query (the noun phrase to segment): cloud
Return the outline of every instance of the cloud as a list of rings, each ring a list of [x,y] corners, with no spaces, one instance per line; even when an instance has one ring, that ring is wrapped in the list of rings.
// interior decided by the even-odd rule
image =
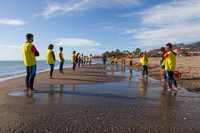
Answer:
[[[98,8],[111,9],[119,9],[131,7],[135,5],[138,5],[138,0],[103,0],[69,0],[66,2],[61,3],[55,2],[48,2],[46,7],[45,7],[43,12],[40,14],[34,15],[36,16],[41,15],[45,17],[45,18],[49,18],[54,16],[58,16],[65,13],[72,12],[85,11],[94,9]]]
[[[85,51],[101,51],[98,49],[85,49]]]
[[[0,47],[4,47],[4,45],[0,45]]]
[[[9,19],[1,19],[0,22],[1,24],[14,25],[23,25],[27,23],[27,22],[19,20]]]
[[[84,39],[72,38],[67,39],[63,38],[60,38],[55,40],[56,41],[56,45],[67,46],[71,47],[76,46],[99,46],[102,44],[98,43],[97,43],[94,41]]]
[[[199,41],[199,37],[198,36],[200,33],[200,4],[199,0],[177,0],[176,2],[166,3],[154,6],[148,9],[143,10],[143,11],[131,13],[119,16],[122,17],[136,17],[140,18],[141,22],[140,22],[138,27],[142,27],[142,30],[141,28],[135,29],[128,29],[123,33],[126,34],[133,34],[132,37],[128,38],[129,39],[134,39],[134,44],[132,45],[149,46],[162,46],[169,42],[174,43],[174,42],[179,43],[189,42],[194,41]]]
[[[200,17],[200,13],[199,15],[200,9],[200,4],[199,0],[179,0],[179,1],[168,3],[161,4],[153,7],[149,9],[146,9],[140,12],[135,12],[122,15],[117,15],[120,17],[138,17],[138,16],[142,17],[142,24],[170,24],[177,23],[188,20],[199,19]]]
[[[8,47],[7,45],[7,48],[20,49],[22,49],[22,46],[9,45]]]

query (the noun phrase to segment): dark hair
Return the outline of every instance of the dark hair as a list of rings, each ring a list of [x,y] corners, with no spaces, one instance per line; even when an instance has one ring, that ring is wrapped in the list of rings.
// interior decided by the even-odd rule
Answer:
[[[162,46],[160,49],[161,52],[164,52],[165,50],[164,46],[163,48]]]
[[[33,35],[29,33],[26,35],[26,37],[27,41],[31,39],[32,37],[33,39]]]
[[[172,48],[172,44],[171,43],[167,43],[166,46],[170,46],[168,47]]]
[[[48,49],[51,49],[52,50],[54,46],[51,44],[49,44]]]
[[[73,53],[74,55],[76,51],[73,51]]]
[[[58,48],[61,50],[63,50],[63,47]]]

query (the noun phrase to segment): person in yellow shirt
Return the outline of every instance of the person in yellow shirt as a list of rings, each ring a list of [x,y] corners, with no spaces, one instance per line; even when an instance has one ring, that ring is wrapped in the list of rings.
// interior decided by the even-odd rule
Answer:
[[[130,66],[132,66],[133,56],[130,52],[129,56]]]
[[[76,63],[76,54],[75,56],[76,52],[77,51],[73,51],[72,58],[72,60],[71,60],[73,64],[72,70],[75,71]]]
[[[110,59],[111,65],[114,65],[114,58],[113,55]]]
[[[123,63],[123,56],[121,56],[121,66]]]
[[[55,55],[53,50],[51,50],[55,48],[54,47],[52,44],[49,44],[48,49],[46,53],[47,57],[47,64],[51,65],[50,66],[50,79],[52,79],[53,72],[54,68],[55,60]]]
[[[118,57],[116,57],[115,60],[116,66],[118,62]]]
[[[65,61],[63,55],[62,50],[63,52],[63,47],[60,47],[60,51],[58,55],[59,55],[59,63],[60,61],[59,73],[60,75],[64,74],[63,69],[63,65]]]
[[[125,56],[123,56],[123,64],[125,67]]]
[[[163,59],[163,54],[164,56],[166,52],[164,47],[161,47],[160,50],[162,53],[161,62],[163,62],[159,65],[161,65],[161,69],[164,70],[165,70],[165,65],[166,61],[164,57]],[[166,81],[166,77],[167,78],[165,74],[163,74],[164,78],[162,80],[163,82]]]
[[[172,45],[171,43],[167,43],[166,46],[165,51],[167,52],[163,55],[163,59],[164,57],[166,61],[165,66],[166,75],[168,79],[169,91],[172,91],[172,83],[173,83],[175,87],[175,91],[177,91],[178,90],[176,80],[174,78],[174,73],[176,65],[176,54],[172,49]],[[162,62],[161,63],[162,65]]]
[[[141,58],[142,67],[142,71],[143,71],[142,75],[144,76],[146,71],[146,75],[148,75],[148,58],[146,54],[146,52],[144,52],[143,55],[141,55],[142,60]]]
[[[25,79],[26,85],[26,89],[23,91],[32,92],[34,91],[33,88],[34,79],[36,74],[36,64],[37,64],[36,60],[36,56],[39,56],[39,53],[35,46],[32,43],[31,45],[32,41],[33,43],[34,37],[32,34],[28,33],[26,36],[27,42],[22,46],[23,56],[24,63],[26,67],[26,81]]]

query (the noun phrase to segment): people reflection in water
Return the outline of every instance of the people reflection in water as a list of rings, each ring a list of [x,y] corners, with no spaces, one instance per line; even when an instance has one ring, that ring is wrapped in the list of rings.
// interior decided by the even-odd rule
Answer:
[[[160,96],[159,101],[160,109],[161,107],[160,113],[162,116],[162,120],[167,121],[173,120],[173,111],[174,109],[173,108],[178,105],[176,105],[176,101],[177,91],[171,92],[173,91],[167,91],[167,83],[164,83],[164,84],[160,90]]]
[[[71,85],[71,90],[74,91],[75,89],[75,85]]]
[[[125,74],[125,66],[121,66],[121,74]]]
[[[58,95],[58,98],[62,98],[62,94],[63,96],[62,92],[63,94],[64,85],[59,85],[57,97]]]
[[[118,70],[118,66],[116,64],[115,69],[116,70]]]
[[[148,84],[148,77],[147,77],[140,79],[140,95],[141,97],[145,97],[147,92]]]
[[[53,85],[50,85],[50,90],[46,95],[46,103],[49,104],[53,103],[55,99],[55,94],[53,88],[54,90]]]
[[[133,77],[132,74],[132,69],[130,67],[129,78],[130,82],[131,81]]]

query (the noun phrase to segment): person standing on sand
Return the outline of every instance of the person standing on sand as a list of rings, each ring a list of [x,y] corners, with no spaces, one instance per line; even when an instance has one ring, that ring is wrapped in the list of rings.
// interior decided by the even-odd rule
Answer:
[[[172,81],[175,87],[175,91],[177,91],[178,90],[176,80],[174,78],[174,73],[176,65],[176,54],[172,49],[172,45],[171,43],[167,43],[166,46],[165,50],[166,52],[163,56],[162,58],[166,59],[165,67],[166,75],[168,79],[169,89],[167,90],[172,91]],[[162,65],[162,62],[161,63]]]
[[[165,63],[166,63],[166,61],[165,58],[163,58],[163,56],[166,52],[165,52],[165,48],[164,47],[162,47],[160,49],[161,52],[162,52],[161,62],[160,62],[161,68],[162,70],[165,70]],[[167,78],[165,74],[162,75],[164,76],[164,79],[162,79],[163,82],[166,81],[166,79]],[[161,63],[162,62],[162,63]]]
[[[146,70],[146,76],[148,76],[148,58],[146,54],[146,52],[144,52],[142,56],[141,54],[142,59],[141,60],[142,66],[142,70],[143,72],[142,74],[144,77],[145,73]]]
[[[31,44],[34,40],[34,36],[32,34],[28,33],[26,36],[27,42],[25,44],[24,43],[22,47],[24,63],[26,67],[26,73],[27,71],[26,78],[26,89],[24,91],[31,92],[35,91],[33,89],[34,80],[36,73],[36,64],[37,64],[36,60],[36,56],[39,56],[39,53],[35,46],[32,44]]]
[[[130,52],[129,56],[130,66],[132,66],[133,56]]]
[[[121,66],[123,63],[123,56],[121,56]]]
[[[72,57],[72,61],[73,65],[72,70],[75,71],[76,61],[76,54],[75,56],[76,52],[77,51],[73,51]]]
[[[123,56],[123,64],[125,67],[125,56]]]
[[[63,69],[63,65],[65,61],[63,55],[62,50],[63,52],[63,47],[60,47],[60,51],[58,55],[59,55],[59,63],[60,61],[59,73],[60,75],[64,74]]]
[[[106,56],[105,57],[104,53],[102,57],[103,65],[105,68],[106,60]]]
[[[55,48],[54,47],[52,44],[49,44],[48,49],[46,53],[47,57],[47,64],[51,65],[50,66],[50,79],[52,79],[53,70],[54,70],[55,59],[55,55],[53,50],[51,50]]]
[[[115,60],[116,66],[118,62],[118,57],[116,57]]]
[[[91,66],[92,58],[92,54],[90,54],[89,61],[89,66]]]
[[[113,55],[110,59],[111,65],[114,65],[114,58]]]

